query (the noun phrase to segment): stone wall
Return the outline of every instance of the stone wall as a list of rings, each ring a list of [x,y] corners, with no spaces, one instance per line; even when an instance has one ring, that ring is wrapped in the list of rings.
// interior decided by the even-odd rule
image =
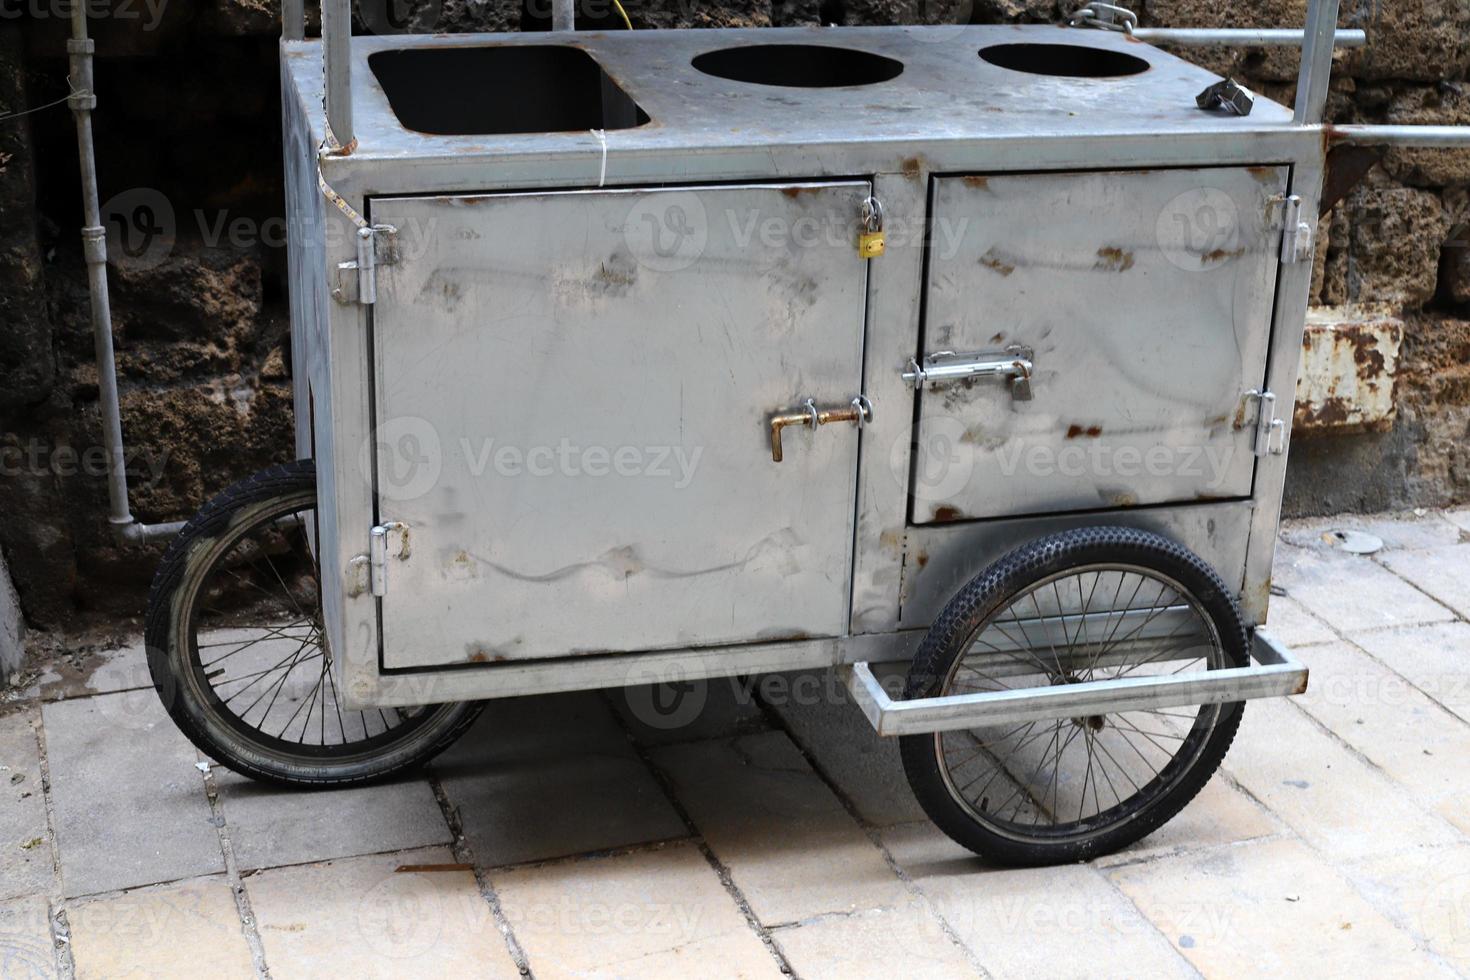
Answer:
[[[185,517],[225,484],[291,452],[276,48],[278,0],[94,0],[100,103],[96,118],[102,196],[108,203],[115,327],[135,514],[148,522]],[[0,114],[35,111],[0,123],[0,493],[6,505],[0,543],[31,623],[55,627],[94,615],[137,614],[159,549],[117,547],[108,536],[86,292],[76,230],[81,225],[74,132],[65,106],[42,107],[66,95],[63,2],[27,3],[27,19],[0,18]],[[1446,504],[1470,496],[1470,153],[1396,152],[1323,223],[1316,302],[1402,315],[1405,326],[1391,427],[1385,432],[1302,435],[1293,446],[1287,509],[1296,513]],[[1370,30],[1372,47],[1342,55],[1329,111],[1334,121],[1470,123],[1470,4],[1465,0],[1344,0],[1343,24]],[[624,0],[638,28],[1059,20],[1067,6],[1050,0]],[[361,0],[361,28],[407,25],[419,30],[536,29],[548,23],[546,0]],[[1301,23],[1306,0],[1134,0],[1145,26],[1295,26]],[[1192,56],[1278,99],[1289,100],[1297,68],[1294,52],[1212,52]],[[615,27],[609,0],[584,0],[582,25]]]

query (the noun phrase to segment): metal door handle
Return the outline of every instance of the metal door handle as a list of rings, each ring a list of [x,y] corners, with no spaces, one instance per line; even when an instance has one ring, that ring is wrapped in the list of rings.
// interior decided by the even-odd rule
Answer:
[[[925,355],[922,365],[910,358],[909,369],[900,376],[918,390],[926,384],[941,385],[983,378],[999,378],[1009,382],[1012,398],[1019,401],[1030,400],[1032,396],[1030,383],[1034,372],[1033,349],[1013,344],[1002,351],[986,351],[963,353],[943,351]]]
[[[871,403],[867,397],[859,394],[847,406],[819,408],[812,398],[807,398],[799,409],[773,414],[769,419],[772,460],[779,463],[783,460],[782,443],[782,430],[787,426],[801,425],[813,428],[834,422],[852,422],[859,428],[873,419],[873,411]]]

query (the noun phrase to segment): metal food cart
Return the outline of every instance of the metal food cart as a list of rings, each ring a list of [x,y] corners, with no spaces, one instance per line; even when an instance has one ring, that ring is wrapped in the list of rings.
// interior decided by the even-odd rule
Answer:
[[[1336,0],[1313,0],[1303,33],[1176,32],[1174,42],[1300,43],[1303,69],[1294,108],[1259,97],[1147,42],[1119,8],[1094,3],[1071,26],[957,26],[350,37],[346,0],[327,0],[322,41],[305,39],[295,4],[281,45],[298,465],[265,472],[221,496],[187,526],[160,569],[148,622],[151,665],[174,719],[216,758],[259,778],[308,785],[364,781],[422,760],[460,735],[484,699],[836,666],[878,735],[901,736],[909,778],[930,816],[957,840],[998,861],[1033,863],[1084,858],[1137,840],[1178,811],[1218,766],[1248,699],[1302,692],[1308,671],[1264,631],[1323,176],[1338,145],[1465,143],[1463,129],[1322,126],[1333,45],[1363,38],[1335,31]]]

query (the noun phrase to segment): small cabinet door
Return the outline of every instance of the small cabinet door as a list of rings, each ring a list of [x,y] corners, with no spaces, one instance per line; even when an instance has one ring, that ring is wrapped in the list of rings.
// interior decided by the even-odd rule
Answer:
[[[1286,167],[1220,168],[936,178],[934,183],[923,353],[1003,359],[1017,350],[1034,365],[1028,393],[1004,374],[924,388],[920,397],[912,518],[915,524],[1249,496],[1254,472],[1252,391],[1263,383],[1279,258],[1278,199],[1288,188]]]
[[[867,182],[541,193],[375,200],[372,220],[397,227],[396,263],[381,267],[373,316],[376,440],[372,463],[380,521],[407,524],[407,557],[393,538],[381,608],[384,667],[410,668],[836,635],[844,630],[849,605],[858,438],[855,425],[786,428],[781,463],[772,461],[770,418],[811,398],[819,405],[847,405],[860,391],[867,270],[855,243]]]

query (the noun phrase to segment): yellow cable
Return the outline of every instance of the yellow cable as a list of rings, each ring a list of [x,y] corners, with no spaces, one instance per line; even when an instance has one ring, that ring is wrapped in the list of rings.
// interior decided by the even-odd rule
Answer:
[[[613,6],[620,17],[626,29],[631,31],[633,28],[630,19],[624,8],[619,0],[612,0]]]

